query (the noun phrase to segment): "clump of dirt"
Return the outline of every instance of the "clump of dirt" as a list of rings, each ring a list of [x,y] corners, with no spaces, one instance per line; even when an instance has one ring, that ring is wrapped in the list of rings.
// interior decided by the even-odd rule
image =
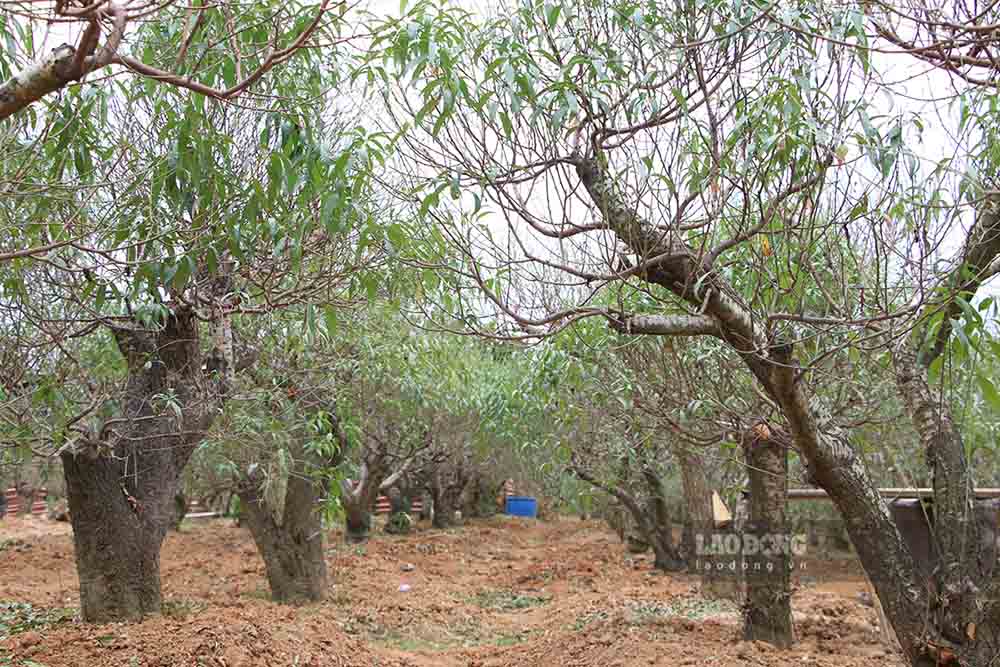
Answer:
[[[0,553],[6,575],[0,578],[0,600],[31,604],[41,614],[58,611],[58,622],[36,624],[0,641],[0,665],[62,667],[81,665],[254,667],[261,665],[424,667],[544,667],[753,665],[833,667],[902,666],[902,662],[882,648],[875,631],[875,612],[856,597],[864,582],[843,571],[843,577],[818,584],[801,581],[792,602],[799,642],[790,652],[740,640],[740,613],[733,603],[701,598],[696,576],[655,573],[649,554],[631,555],[600,523],[575,520],[540,522],[500,517],[441,532],[422,526],[407,536],[378,535],[365,546],[346,545],[336,531],[328,536],[329,592],[321,604],[296,608],[270,603],[263,565],[247,532],[224,519],[190,523],[167,537],[161,557],[165,613],[137,624],[87,625],[71,618],[78,604],[71,538],[54,521],[52,534],[23,538],[31,548]]]
[[[3,643],[14,662],[28,660],[51,667],[110,664],[132,667],[199,667],[205,665],[221,667],[269,667],[277,665],[369,667],[377,662],[371,649],[362,641],[348,636],[339,628],[298,617],[296,611],[273,606],[269,608],[238,609],[228,608],[209,609],[183,619],[161,616],[134,624],[89,625],[78,623],[57,628],[41,637],[36,632],[18,635]],[[381,665],[402,665],[398,662],[378,661]]]

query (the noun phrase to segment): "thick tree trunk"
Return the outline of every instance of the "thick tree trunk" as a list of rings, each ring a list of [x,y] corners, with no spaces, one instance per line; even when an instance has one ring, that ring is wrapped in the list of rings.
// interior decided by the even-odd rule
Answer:
[[[100,433],[76,442],[61,453],[80,584],[81,611],[84,621],[101,622],[141,618],[160,609],[159,550],[174,515],[174,500],[182,470],[198,442],[204,437],[218,407],[202,378],[197,321],[191,311],[179,309],[170,315],[161,331],[115,329],[117,344],[129,363],[122,417],[106,421]],[[173,406],[162,405],[162,396],[172,396]]]
[[[31,515],[35,497],[35,488],[26,481],[22,481],[16,486],[19,499],[19,514],[22,516],[29,516]]]
[[[367,462],[362,464],[358,479],[355,483],[350,480],[341,480],[341,503],[345,512],[345,542],[352,544],[365,543],[370,537],[372,522],[372,514],[377,498],[386,475],[379,460],[370,466]]]
[[[277,602],[296,604],[320,601],[325,594],[327,574],[324,556],[324,543],[321,519],[316,506],[322,487],[300,466],[288,477],[282,519],[279,524],[261,491],[259,480],[251,476],[239,487],[239,495],[247,524],[265,564],[265,568],[273,599]]]
[[[434,509],[433,513],[432,526],[438,529],[446,529],[452,527],[455,522],[454,518],[457,502],[456,494],[452,493],[444,483],[437,479],[432,484],[430,490]],[[439,474],[435,474],[436,479]]]
[[[368,541],[370,537],[372,524],[372,516],[371,507],[362,502],[353,500],[345,502],[342,497],[342,503],[345,513],[345,542],[352,544],[360,544]]]
[[[788,463],[787,443],[776,437],[765,423],[759,422],[744,439],[744,448],[750,481],[749,521],[743,532],[758,548],[745,550],[743,558],[746,568],[746,600],[743,606],[743,637],[748,641],[761,640],[786,649],[794,643],[791,609],[790,562],[790,544],[786,518],[786,501]]]
[[[171,522],[172,494],[161,500],[151,484],[143,484],[144,490],[151,491],[140,501],[123,489],[120,469],[107,459],[90,460],[82,456],[63,458],[78,575],[80,584],[81,614],[85,621],[97,623],[140,619],[146,615],[159,612],[161,603],[159,555],[163,539]],[[172,475],[166,474],[161,477],[164,486],[170,485]]]
[[[475,474],[467,486],[461,500],[462,514],[464,518],[484,518],[493,515],[492,506],[493,508],[492,498],[496,495],[486,479],[481,474]]]
[[[928,506],[929,532],[916,554],[923,585],[927,587],[931,603],[927,611],[928,620],[939,634],[933,657],[940,661],[942,651],[957,656],[970,665],[988,664],[1000,655],[1000,609],[993,602],[1000,591],[1000,582],[993,581],[996,564],[996,508],[988,505],[978,509],[974,500],[972,475],[966,457],[963,439],[952,418],[945,399],[929,385],[925,371],[913,346],[905,342],[895,352],[893,357],[898,390],[924,447],[927,464],[931,471],[934,491],[933,502]]]
[[[655,557],[654,566],[658,569],[664,571],[677,572],[685,570],[686,564],[673,541],[673,523],[668,511],[664,488],[660,478],[652,469],[643,469],[643,477],[646,482],[649,495],[649,509],[650,521],[648,537],[653,548]]]
[[[700,591],[703,596],[736,599],[739,595],[739,579],[731,576],[721,576],[712,569],[699,568],[699,558],[695,537],[696,533],[706,536],[710,535],[716,530],[713,503],[713,494],[703,465],[694,452],[681,447],[675,453],[680,468],[686,511],[686,517],[681,547],[681,551],[686,560],[689,571],[700,571],[701,583]]]
[[[675,454],[679,465],[686,512],[682,545],[682,550],[690,565],[697,560],[695,540],[695,532],[710,532],[714,527],[714,516],[712,502],[712,491],[703,467],[693,452],[681,448]]]
[[[445,463],[439,466],[431,475],[430,491],[434,505],[434,511],[432,523],[433,527],[441,529],[449,528],[455,525],[455,513],[459,508],[461,499],[468,481],[465,471],[461,465],[454,465]]]

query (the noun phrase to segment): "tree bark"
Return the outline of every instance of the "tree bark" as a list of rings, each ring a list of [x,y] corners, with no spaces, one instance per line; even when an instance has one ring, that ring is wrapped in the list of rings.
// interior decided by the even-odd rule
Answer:
[[[457,500],[456,494],[450,491],[448,483],[443,478],[444,474],[439,466],[431,475],[430,491],[434,509],[433,513],[432,526],[438,529],[446,529],[454,526],[454,514],[456,510]]]
[[[26,481],[20,481],[16,487],[20,505],[18,513],[22,516],[31,516],[36,492],[34,487]]]
[[[12,78],[0,85],[0,120],[7,118],[48,94],[65,86],[75,79],[73,66],[77,50],[72,46],[64,44],[54,49],[43,59],[16,74]]]
[[[929,597],[928,620],[941,636],[936,638],[934,647],[939,657],[941,651],[958,656],[969,665],[987,664],[1000,654],[1000,610],[992,604],[984,604],[984,600],[996,600],[1000,585],[993,579],[996,566],[996,516],[994,512],[992,525],[977,511],[973,491],[974,480],[966,457],[963,439],[952,418],[945,399],[928,384],[926,372],[913,345],[906,341],[896,349],[893,358],[898,391],[923,445],[927,464],[932,473],[933,501],[930,507],[933,517],[927,538],[933,551],[932,577],[921,579]]]
[[[652,470],[647,469],[643,471],[643,476],[650,490],[655,489],[651,495],[649,506],[645,508],[629,493],[622,487],[603,482],[575,463],[572,468],[575,474],[582,480],[609,494],[618,500],[631,516],[639,530],[641,536],[654,551],[654,567],[664,571],[679,571],[684,569],[685,563],[673,543],[672,528],[666,510],[661,481]]]
[[[647,486],[649,497],[650,533],[649,537],[655,556],[654,567],[663,571],[675,572],[684,571],[686,564],[673,541],[673,523],[668,510],[665,493],[661,479],[651,468],[645,468],[642,474]]]
[[[938,299],[926,304],[920,318],[925,324],[894,347],[892,359],[898,393],[912,421],[925,451],[926,463],[931,472],[933,491],[931,537],[935,562],[927,589],[928,605],[924,617],[931,627],[921,665],[954,659],[964,665],[992,664],[1000,655],[1000,606],[995,602],[1000,594],[1000,582],[993,579],[996,568],[996,512],[987,504],[978,507],[973,495],[974,480],[962,437],[952,417],[947,399],[929,383],[928,372],[931,365],[944,351],[962,309],[959,299],[970,300],[984,282],[997,272],[996,260],[1000,254],[1000,199],[993,193],[984,198],[956,265],[940,284],[943,302],[941,325],[931,337],[925,329],[942,304]],[[893,611],[886,610],[894,625]]]
[[[162,541],[172,521],[181,471],[214,419],[218,402],[202,377],[197,320],[189,309],[175,309],[160,330],[115,329],[116,343],[127,360],[128,372],[122,417],[107,421],[98,435],[80,439],[61,452],[80,583],[81,615],[86,622],[104,622],[137,619],[160,610],[159,554]]]
[[[713,493],[703,466],[693,451],[679,446],[675,452],[681,474],[686,511],[686,517],[681,547],[681,551],[687,562],[688,570],[692,572],[700,571],[701,583],[700,591],[703,596],[735,599],[739,593],[739,578],[720,576],[712,569],[698,569],[699,559],[695,538],[696,533],[706,536],[711,534],[716,529],[713,502]]]
[[[455,512],[459,509],[462,496],[469,482],[469,475],[463,461],[447,461],[437,465],[430,477],[430,491],[434,507],[432,526],[439,529],[451,528],[455,523]]]
[[[324,542],[321,518],[316,506],[323,487],[309,475],[310,471],[298,465],[287,481],[282,518],[279,524],[261,491],[260,480],[251,474],[240,486],[238,491],[246,522],[263,559],[272,597],[276,602],[298,604],[321,601],[325,595],[327,574],[324,552]]]
[[[787,442],[781,442],[763,421],[758,423],[751,432],[744,437],[744,450],[750,481],[749,521],[743,532],[759,548],[745,550],[743,558],[746,568],[746,600],[743,606],[743,636],[746,641],[758,640],[770,643],[782,648],[788,648],[795,642],[791,611],[790,560],[790,546],[786,515],[787,472],[788,468]]]
[[[412,455],[400,464],[396,470],[390,474],[391,464],[388,451],[384,449],[366,451],[359,473],[359,479],[355,482],[348,480],[341,480],[341,502],[345,512],[345,542],[350,543],[363,543],[369,539],[372,525],[372,513],[379,494],[388,490],[400,480],[413,462],[416,455]]]
[[[370,537],[372,522],[372,512],[382,485],[386,476],[379,459],[371,466],[366,462],[362,464],[358,481],[341,480],[341,503],[345,512],[345,542],[352,544],[365,543]]]
[[[366,542],[370,539],[373,517],[370,505],[365,505],[358,501],[352,501],[344,502],[342,497],[342,502],[345,513],[345,542],[349,544],[358,544]]]
[[[55,48],[45,57],[13,75],[11,79],[0,84],[0,121],[14,114],[47,95],[83,78],[88,73],[110,64],[120,44],[124,34],[127,16],[124,8],[110,1],[104,7],[101,15],[91,18],[80,39],[79,47],[63,44]],[[103,46],[98,48],[101,24],[99,18],[108,18],[113,26]]]

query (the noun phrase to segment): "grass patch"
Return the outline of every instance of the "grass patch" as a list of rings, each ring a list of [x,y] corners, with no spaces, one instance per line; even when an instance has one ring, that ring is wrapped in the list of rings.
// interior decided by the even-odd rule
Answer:
[[[14,551],[24,551],[31,548],[31,544],[19,538],[8,538],[6,539],[0,540],[0,552],[9,550]]]
[[[352,604],[352,599],[350,595],[346,590],[340,589],[335,589],[328,597],[329,602],[337,606],[348,606]]]
[[[206,608],[206,604],[200,601],[188,599],[175,599],[163,601],[161,605],[161,614],[166,617],[181,620],[193,614],[197,614]]]
[[[244,597],[268,601],[272,600],[270,589],[266,587],[258,586],[252,591],[243,591],[240,596]]]
[[[681,598],[668,601],[646,600],[627,600],[620,611],[620,615],[625,624],[634,626],[654,623],[664,619],[675,618],[698,620],[723,613],[738,611],[735,604],[727,600],[696,598]],[[574,630],[581,630],[592,624],[607,621],[615,615],[612,610],[600,609],[585,613],[576,619]]]
[[[522,610],[543,605],[549,602],[551,598],[547,596],[539,596],[516,593],[507,589],[481,591],[470,598],[472,603],[484,609],[506,612]]]
[[[379,633],[369,633],[369,637],[375,642],[397,650],[440,652],[460,647],[467,648],[482,646],[508,647],[520,644],[529,639],[532,631],[526,630],[513,633],[496,635],[480,625],[476,620],[469,620],[446,626],[409,628],[408,633],[397,629],[387,629]]]
[[[57,608],[51,609],[35,607],[29,603],[12,602],[0,601],[0,640],[6,639],[12,635],[24,632],[42,630],[63,623],[71,621],[75,615],[75,610],[67,608]]]
[[[518,645],[526,641],[530,638],[531,632],[527,630],[508,635],[501,635],[493,640],[492,644],[498,647],[508,647]]]
[[[397,650],[410,652],[421,651],[443,651],[454,647],[456,642],[445,642],[429,640],[415,637],[406,637],[394,632],[384,636],[380,641],[387,646]]]

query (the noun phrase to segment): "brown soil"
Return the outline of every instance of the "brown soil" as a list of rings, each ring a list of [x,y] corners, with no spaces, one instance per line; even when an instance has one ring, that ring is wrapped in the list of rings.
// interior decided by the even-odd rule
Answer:
[[[92,626],[69,619],[0,640],[0,666],[213,667],[301,666],[382,667],[662,666],[757,665],[849,667],[904,664],[879,644],[873,610],[858,600],[864,585],[855,565],[845,561],[808,564],[793,600],[799,643],[788,652],[764,644],[739,641],[739,615],[732,603],[701,599],[696,576],[654,574],[649,556],[630,556],[601,524],[568,519],[546,523],[499,518],[448,531],[423,529],[408,537],[379,536],[362,548],[342,545],[338,533],[331,534],[327,552],[332,584],[324,603],[299,609],[270,603],[262,563],[247,532],[224,520],[202,520],[167,538],[162,557],[165,614],[141,623]],[[28,602],[40,609],[74,608],[78,603],[71,536],[66,525],[37,520],[0,520],[0,601]]]

